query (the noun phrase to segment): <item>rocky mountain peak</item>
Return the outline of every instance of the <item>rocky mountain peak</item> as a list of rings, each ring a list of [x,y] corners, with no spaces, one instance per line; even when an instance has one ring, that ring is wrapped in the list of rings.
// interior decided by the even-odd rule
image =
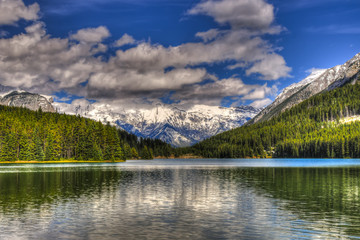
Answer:
[[[52,97],[47,97],[36,94],[23,91],[12,91],[12,92],[4,94],[0,99],[0,105],[23,107],[27,108],[31,110],[37,110],[40,108],[45,112],[55,112],[55,108],[51,104],[53,101]]]

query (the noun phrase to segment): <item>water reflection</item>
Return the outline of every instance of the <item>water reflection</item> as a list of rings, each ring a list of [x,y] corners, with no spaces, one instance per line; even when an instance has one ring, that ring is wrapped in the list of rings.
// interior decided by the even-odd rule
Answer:
[[[347,235],[360,236],[360,168],[345,168],[261,168],[253,169],[243,172],[243,175],[256,186],[257,191],[269,194],[271,198],[279,199],[283,208],[297,214],[299,218],[315,222],[325,227],[324,231],[329,231],[336,232],[341,235]]]
[[[36,209],[43,204],[49,204],[57,200],[66,199],[78,199],[83,195],[90,198],[94,195],[101,195],[103,191],[112,191],[111,188],[115,186],[122,177],[120,172],[116,170],[104,171],[88,171],[72,169],[65,169],[58,171],[42,171],[38,169],[40,171],[28,172],[0,173],[0,206],[3,212],[16,211],[20,213],[24,212],[28,210]]]
[[[25,238],[47,239],[52,238],[127,239],[131,238],[150,239],[288,239],[304,238],[346,238],[360,236],[359,199],[359,168],[276,168],[198,167],[180,166],[167,168],[166,166],[136,166],[126,167],[120,164],[102,166],[35,168],[12,171],[0,171],[0,239]]]

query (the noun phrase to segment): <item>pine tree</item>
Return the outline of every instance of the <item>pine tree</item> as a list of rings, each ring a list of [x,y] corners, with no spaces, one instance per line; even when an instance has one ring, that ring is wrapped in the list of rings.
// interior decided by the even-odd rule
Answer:
[[[20,145],[19,160],[26,161],[31,161],[35,160],[35,155],[34,148],[35,145],[32,139],[28,137],[30,136],[25,134],[27,133],[25,133],[21,135],[20,140]]]
[[[141,157],[143,158],[141,159],[147,159],[145,160],[152,159],[153,159],[153,156],[151,152],[148,148],[147,146],[144,146]]]
[[[14,133],[12,132],[10,132],[6,134],[4,139],[3,144],[1,151],[1,159],[4,161],[16,161],[17,159],[17,150],[16,137]]]
[[[138,159],[139,155],[138,157],[138,153],[134,147],[132,148],[131,149],[131,158],[134,159]]]
[[[126,159],[131,159],[132,157],[132,151],[129,145],[129,144],[126,143],[123,145],[124,155]]]
[[[36,133],[38,132],[36,131],[35,130],[34,139],[35,137],[34,144],[34,156],[37,161],[43,161],[45,160],[45,156],[43,148],[43,146],[42,142],[40,138]]]

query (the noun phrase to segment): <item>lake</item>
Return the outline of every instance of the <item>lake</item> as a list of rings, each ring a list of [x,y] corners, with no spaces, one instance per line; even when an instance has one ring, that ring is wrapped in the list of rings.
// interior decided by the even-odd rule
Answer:
[[[129,161],[122,163],[78,164],[48,164],[0,165],[0,239],[192,239],[349,239],[360,238],[360,159],[262,159],[184,160]]]

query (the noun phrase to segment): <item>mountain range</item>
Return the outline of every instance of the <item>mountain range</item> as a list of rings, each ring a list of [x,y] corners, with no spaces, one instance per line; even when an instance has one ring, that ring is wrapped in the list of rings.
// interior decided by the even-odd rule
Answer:
[[[195,105],[190,109],[186,110],[166,104],[156,104],[149,109],[133,110],[127,110],[115,111],[108,106],[94,103],[86,105],[74,105],[66,109],[66,113],[79,115],[104,122],[108,122],[121,128],[130,133],[132,133],[139,137],[148,138],[159,139],[172,145],[178,147],[190,146],[205,139],[222,132],[241,126],[246,122],[259,113],[260,109],[257,109],[250,106],[232,107],[228,108],[215,106]],[[61,111],[61,104],[55,104],[55,106]]]
[[[128,110],[114,111],[110,106],[96,103],[82,104],[74,104],[65,109],[65,113],[79,115],[106,123],[109,123],[134,134],[139,137],[148,138],[159,139],[178,147],[189,146],[225,131],[239,127],[246,123],[248,125],[269,120],[294,106],[315,95],[341,87],[348,83],[354,84],[359,75],[360,67],[360,53],[342,65],[339,65],[329,69],[319,70],[315,70],[308,77],[297,83],[295,83],[284,89],[276,98],[273,103],[262,109],[256,109],[250,106],[231,107],[229,108],[213,106],[196,105],[189,109],[185,110],[171,105],[161,104],[156,104],[149,109]],[[15,91],[12,89],[4,86],[0,86],[0,104],[2,105],[26,107],[32,110],[36,110],[40,107],[43,111],[52,112],[56,109],[61,112],[61,104],[54,102],[51,97],[23,91]]]
[[[191,109],[185,110],[180,107],[176,107],[164,104],[156,104],[149,109],[127,110],[116,111],[109,106],[104,104],[93,103],[83,104],[73,104],[69,106],[64,110],[61,103],[54,102],[52,97],[26,92],[3,86],[0,86],[0,105],[24,107],[34,110],[41,109],[46,112],[53,112],[57,111],[69,114],[78,115],[113,125],[117,126],[122,129],[139,137],[146,138],[159,139],[172,145],[178,147],[190,146],[205,139],[225,131],[241,126],[261,111],[251,106],[229,107],[231,108],[213,106],[199,105],[195,105]]]

